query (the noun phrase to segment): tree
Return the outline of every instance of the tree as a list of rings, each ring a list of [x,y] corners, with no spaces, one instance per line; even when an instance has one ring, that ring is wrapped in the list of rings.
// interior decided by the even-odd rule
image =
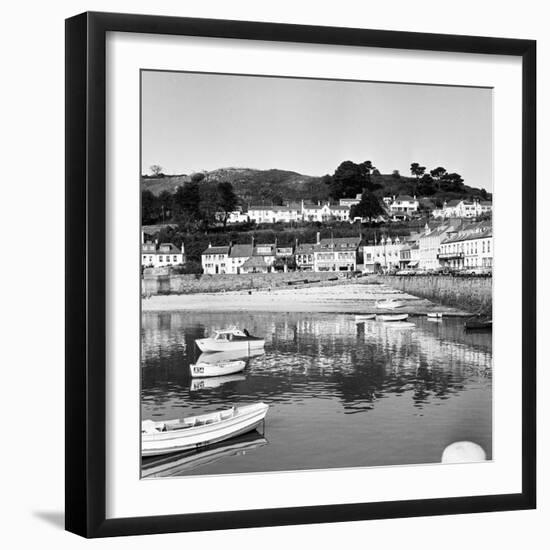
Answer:
[[[186,222],[199,219],[200,215],[199,207],[200,205],[200,200],[199,187],[197,183],[192,181],[189,181],[178,187],[173,196],[173,213],[175,220],[179,223]]]
[[[150,166],[150,169],[152,173],[155,177],[159,177],[164,175],[162,166],[154,164]]]
[[[432,177],[437,183],[438,191],[440,187],[441,178],[447,174],[447,170],[443,167],[440,166],[430,171],[430,174]]]
[[[345,197],[354,197],[362,191],[366,184],[366,173],[365,168],[351,161],[343,161],[337,168],[330,180],[329,185],[329,196],[336,200]]]
[[[392,177],[395,179],[400,179],[401,177],[399,170],[396,169],[392,171]]]
[[[350,217],[352,220],[356,217],[371,220],[384,213],[384,209],[374,194],[367,190],[364,190],[361,201],[356,205],[352,206],[350,213]]]
[[[198,184],[198,183],[202,182],[205,178],[206,177],[204,173],[200,172],[196,172],[191,175],[191,182]]]
[[[219,198],[217,186],[214,182],[203,183],[199,188],[199,195],[200,199],[198,205],[198,216],[205,232],[216,222],[216,217],[219,207]]]
[[[423,176],[425,172],[426,168],[427,167],[421,166],[415,162],[416,163],[411,163],[410,170],[412,175],[415,176],[416,180],[415,191],[415,195],[418,191],[418,182],[419,178]]]
[[[157,197],[159,212],[159,216],[163,223],[171,218],[173,207],[173,195],[167,190],[163,190]]]
[[[429,174],[424,174],[420,179],[417,185],[417,190],[420,195],[428,195],[426,196],[432,195],[437,191],[435,186],[433,177]]]
[[[456,173],[447,173],[441,177],[441,189],[448,192],[460,192],[463,188],[464,181],[460,174]]]
[[[217,188],[217,195],[218,193],[217,202],[220,209],[224,214],[223,221],[223,225],[225,229],[230,211],[234,211],[237,205],[238,199],[233,189],[232,184],[228,181],[223,181],[218,183]]]
[[[144,190],[141,194],[141,204],[142,224],[145,225],[153,224],[157,222],[159,217],[158,200],[152,192],[148,190]]]
[[[376,168],[369,159],[358,165],[359,166],[366,180],[366,188],[370,191],[372,191],[372,184],[371,175],[376,169]]]

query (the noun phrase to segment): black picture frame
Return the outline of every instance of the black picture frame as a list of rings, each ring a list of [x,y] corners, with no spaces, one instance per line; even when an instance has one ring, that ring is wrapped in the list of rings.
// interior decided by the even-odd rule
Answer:
[[[81,536],[98,537],[331,522],[527,509],[536,507],[536,265],[536,41],[527,40],[265,23],[105,13],[84,13],[66,20],[66,456],[66,529]],[[519,56],[522,61],[522,215],[522,484],[521,493],[468,497],[269,509],[114,519],[106,519],[105,457],[106,353],[106,156],[105,147],[106,35],[109,31],[291,42]]]

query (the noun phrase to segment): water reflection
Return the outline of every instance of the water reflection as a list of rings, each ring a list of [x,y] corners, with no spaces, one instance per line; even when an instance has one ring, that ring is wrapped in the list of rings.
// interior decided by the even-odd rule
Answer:
[[[477,441],[491,454],[491,334],[464,333],[462,321],[450,319],[435,323],[423,318],[409,318],[409,323],[382,323],[374,320],[356,324],[354,315],[255,313],[188,313],[143,314],[142,332],[142,418],[164,419],[213,410],[229,403],[243,403],[263,400],[271,405],[266,422],[270,456],[261,448],[256,463],[252,458],[238,462],[229,460],[198,469],[202,473],[307,468],[383,464],[396,464],[439,461],[439,446],[454,436]],[[219,379],[202,379],[197,384],[189,375],[189,364],[196,362],[200,354],[194,344],[194,339],[204,337],[216,330],[233,324],[265,337],[265,354],[247,357],[244,372]],[[368,438],[369,451],[365,457],[364,447],[353,440],[359,436]],[[318,426],[322,420],[328,429],[320,442]],[[313,429],[318,437],[304,434]],[[297,448],[290,445],[296,439]]]

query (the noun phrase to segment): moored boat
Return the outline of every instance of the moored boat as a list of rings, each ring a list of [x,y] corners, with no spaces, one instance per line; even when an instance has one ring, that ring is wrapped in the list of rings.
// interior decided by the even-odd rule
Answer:
[[[382,309],[394,309],[402,307],[406,304],[402,301],[397,300],[393,299],[389,299],[387,300],[377,301],[376,303],[376,307]]]
[[[384,314],[382,315],[378,315],[376,316],[377,320],[383,321],[385,322],[404,321],[408,318],[408,314]]]
[[[214,335],[208,338],[196,339],[195,342],[199,349],[204,352],[212,352],[235,351],[239,350],[246,351],[255,350],[263,348],[266,341],[262,338],[250,335],[246,329],[242,330],[235,328],[219,330],[214,331]]]
[[[230,375],[244,370],[246,363],[242,360],[237,360],[233,361],[221,361],[216,363],[202,362],[198,361],[197,363],[189,365],[190,373],[192,377],[212,377]]]
[[[355,322],[356,324],[363,323],[366,321],[375,319],[376,318],[376,314],[364,314],[362,315],[355,315]]]
[[[467,320],[464,324],[465,330],[492,330],[492,319],[472,318]]]
[[[156,422],[151,420],[142,421],[142,456],[154,456],[201,448],[223,441],[254,430],[265,418],[269,405],[260,402],[257,403],[224,409],[216,412],[173,420]]]
[[[427,317],[429,318],[436,319],[441,319],[443,316],[443,314],[439,312],[433,312],[431,313],[427,313]]]

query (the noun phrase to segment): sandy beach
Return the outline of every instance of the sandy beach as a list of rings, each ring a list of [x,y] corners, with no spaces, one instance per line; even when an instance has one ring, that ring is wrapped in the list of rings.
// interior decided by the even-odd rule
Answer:
[[[142,299],[142,311],[176,311],[180,310],[195,311],[262,311],[285,312],[323,312],[346,313],[384,313],[390,312],[408,313],[412,315],[424,315],[429,312],[441,312],[451,316],[465,316],[469,314],[456,309],[440,305],[391,288],[385,285],[351,284],[340,284],[332,286],[299,287],[271,290],[233,291],[222,293],[206,293],[154,296]],[[397,299],[405,303],[402,307],[392,310],[386,310],[376,307],[377,300]]]

